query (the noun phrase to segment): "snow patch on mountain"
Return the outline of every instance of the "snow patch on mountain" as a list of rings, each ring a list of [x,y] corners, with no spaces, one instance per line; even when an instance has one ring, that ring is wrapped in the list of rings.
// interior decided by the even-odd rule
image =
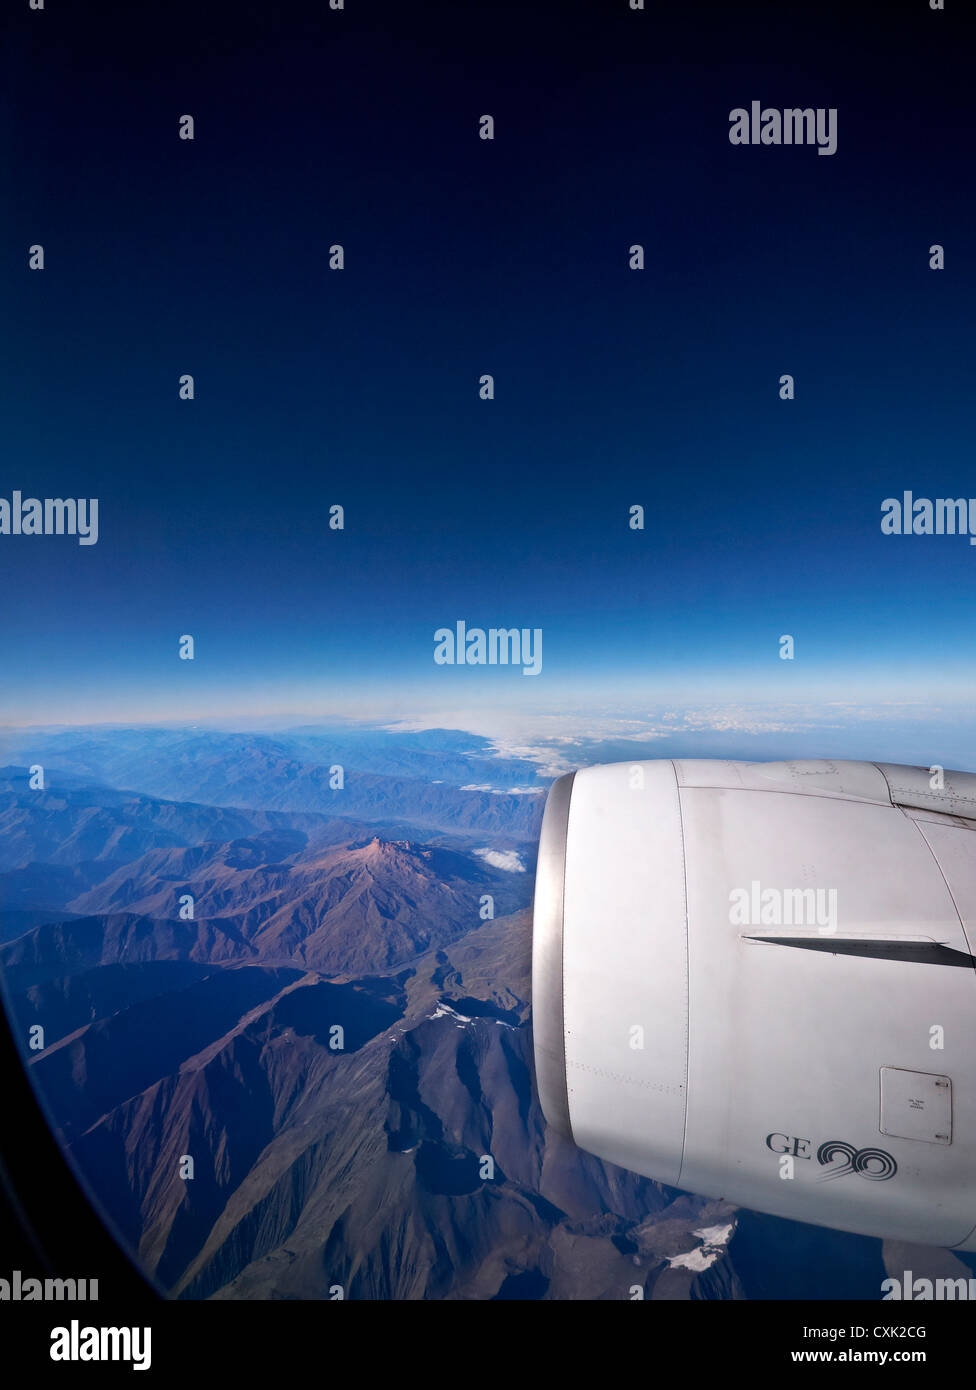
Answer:
[[[706,1270],[723,1254],[734,1229],[734,1222],[723,1225],[710,1226],[694,1231],[693,1235],[703,1243],[691,1251],[667,1258],[670,1268],[684,1268],[696,1273]]]
[[[449,1005],[442,1002],[434,1013],[428,1016],[431,1019],[436,1019],[442,1017],[448,1016],[453,1018],[461,1024],[467,1024],[473,1020],[469,1017],[461,1014],[455,1010]]]

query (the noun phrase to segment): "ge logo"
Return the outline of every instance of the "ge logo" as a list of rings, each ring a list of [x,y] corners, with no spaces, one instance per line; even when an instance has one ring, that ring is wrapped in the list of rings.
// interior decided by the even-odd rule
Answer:
[[[889,1180],[897,1171],[897,1164],[893,1157],[885,1151],[874,1147],[859,1149],[846,1141],[832,1140],[821,1144],[817,1152],[817,1160],[823,1166],[830,1165],[830,1171],[821,1177],[821,1181],[830,1180],[853,1172],[873,1181]]]
[[[854,1173],[873,1181],[884,1181],[894,1176],[897,1171],[896,1161],[888,1152],[871,1146],[860,1150],[846,1141],[830,1140],[821,1144],[816,1153],[817,1163],[829,1170],[818,1179],[822,1182]],[[813,1140],[773,1133],[766,1136],[765,1145],[774,1153],[807,1160],[813,1158],[810,1150]]]

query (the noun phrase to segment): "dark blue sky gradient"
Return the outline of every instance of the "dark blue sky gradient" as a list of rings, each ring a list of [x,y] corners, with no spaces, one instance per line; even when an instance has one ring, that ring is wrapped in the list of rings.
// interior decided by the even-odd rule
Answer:
[[[963,539],[882,537],[879,504],[888,495],[973,496],[973,232],[971,74],[960,5],[933,14],[922,1],[878,10],[815,4],[627,8],[625,3],[489,6],[349,3],[349,9],[165,4],[19,14],[5,63],[2,271],[8,308],[0,384],[6,441],[0,493],[100,498],[100,543],[0,536],[4,642],[0,723],[286,708],[354,709],[366,691],[395,714],[402,698],[545,698],[556,708],[570,690],[752,692],[774,701],[798,692],[965,693],[972,682],[976,551]],[[433,667],[433,630],[456,621],[544,628],[544,675]],[[729,145],[728,111],[755,98],[767,106],[837,106],[838,152]],[[29,274],[25,248],[43,242],[48,268]],[[777,660],[780,633],[796,635],[797,662]],[[196,662],[176,661],[177,637],[196,636]],[[627,269],[630,243],[645,244],[647,270]],[[946,245],[946,272],[927,269],[931,243]],[[648,509],[644,533],[626,527],[632,502]],[[194,373],[197,399],[177,399],[180,373]],[[346,507],[346,532],[327,529],[331,503]],[[496,117],[495,142],[476,138],[481,113]],[[329,272],[328,246],[343,243],[347,269]],[[796,377],[796,401],[777,399],[783,372]],[[193,143],[176,138],[184,111],[197,120]],[[478,400],[481,373],[495,375],[496,400]]]

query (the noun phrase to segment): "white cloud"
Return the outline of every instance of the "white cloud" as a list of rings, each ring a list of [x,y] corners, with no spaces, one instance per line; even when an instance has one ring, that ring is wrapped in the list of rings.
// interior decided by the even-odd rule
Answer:
[[[856,701],[799,699],[782,703],[764,701],[690,702],[684,709],[673,698],[650,704],[600,702],[592,707],[557,710],[494,708],[441,709],[425,718],[406,718],[384,726],[398,731],[446,728],[462,730],[488,740],[487,756],[531,763],[542,784],[602,756],[601,743],[622,745],[615,757],[624,758],[626,743],[651,745],[646,752],[635,752],[635,757],[654,756],[652,746],[664,739],[680,748],[680,757],[729,756],[715,751],[717,740],[736,742],[736,756],[763,761],[776,756],[814,756],[813,745],[829,741],[836,756],[866,756],[856,750],[880,725],[901,725],[906,734],[917,728],[932,741],[937,734],[940,748],[947,743],[947,728],[954,736],[940,762],[965,768],[976,760],[971,737],[960,733],[966,721],[934,705],[911,701]],[[889,756],[890,761],[920,762],[927,754],[908,751],[904,756]],[[511,792],[485,784],[470,789]],[[931,718],[938,726],[933,733],[925,728]]]
[[[491,866],[508,872],[525,873],[525,867],[518,852],[514,851],[501,851],[482,848],[473,852]]]

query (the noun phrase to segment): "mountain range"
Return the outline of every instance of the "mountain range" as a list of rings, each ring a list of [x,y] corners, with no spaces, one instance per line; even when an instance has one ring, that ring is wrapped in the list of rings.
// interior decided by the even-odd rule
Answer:
[[[142,766],[173,756],[179,768],[156,766],[150,791],[84,779],[134,775],[139,739],[126,730],[113,754],[111,734],[51,734],[43,791],[29,788],[26,765],[10,764],[0,776],[0,970],[23,1056],[67,1154],[109,1225],[161,1288],[178,1298],[373,1299],[655,1299],[773,1297],[877,1297],[887,1266],[907,1257],[876,1241],[763,1217],[670,1189],[590,1157],[547,1129],[536,1095],[532,1064],[530,899],[539,795],[464,790],[486,750],[440,732],[429,747],[410,735],[402,760],[455,781],[344,768],[355,797],[323,809],[328,768],[277,756],[249,736],[216,743],[209,763],[199,733],[146,732]],[[362,765],[395,764],[400,754],[386,735],[358,740]],[[911,1268],[954,1259],[950,1253],[914,1250]],[[329,734],[303,731],[304,749],[331,746]],[[44,1028],[43,1050],[26,1048],[30,1028]],[[238,777],[227,772],[235,748],[245,759]],[[185,776],[193,797],[167,798]],[[533,767],[521,766],[522,785],[532,785]]]

